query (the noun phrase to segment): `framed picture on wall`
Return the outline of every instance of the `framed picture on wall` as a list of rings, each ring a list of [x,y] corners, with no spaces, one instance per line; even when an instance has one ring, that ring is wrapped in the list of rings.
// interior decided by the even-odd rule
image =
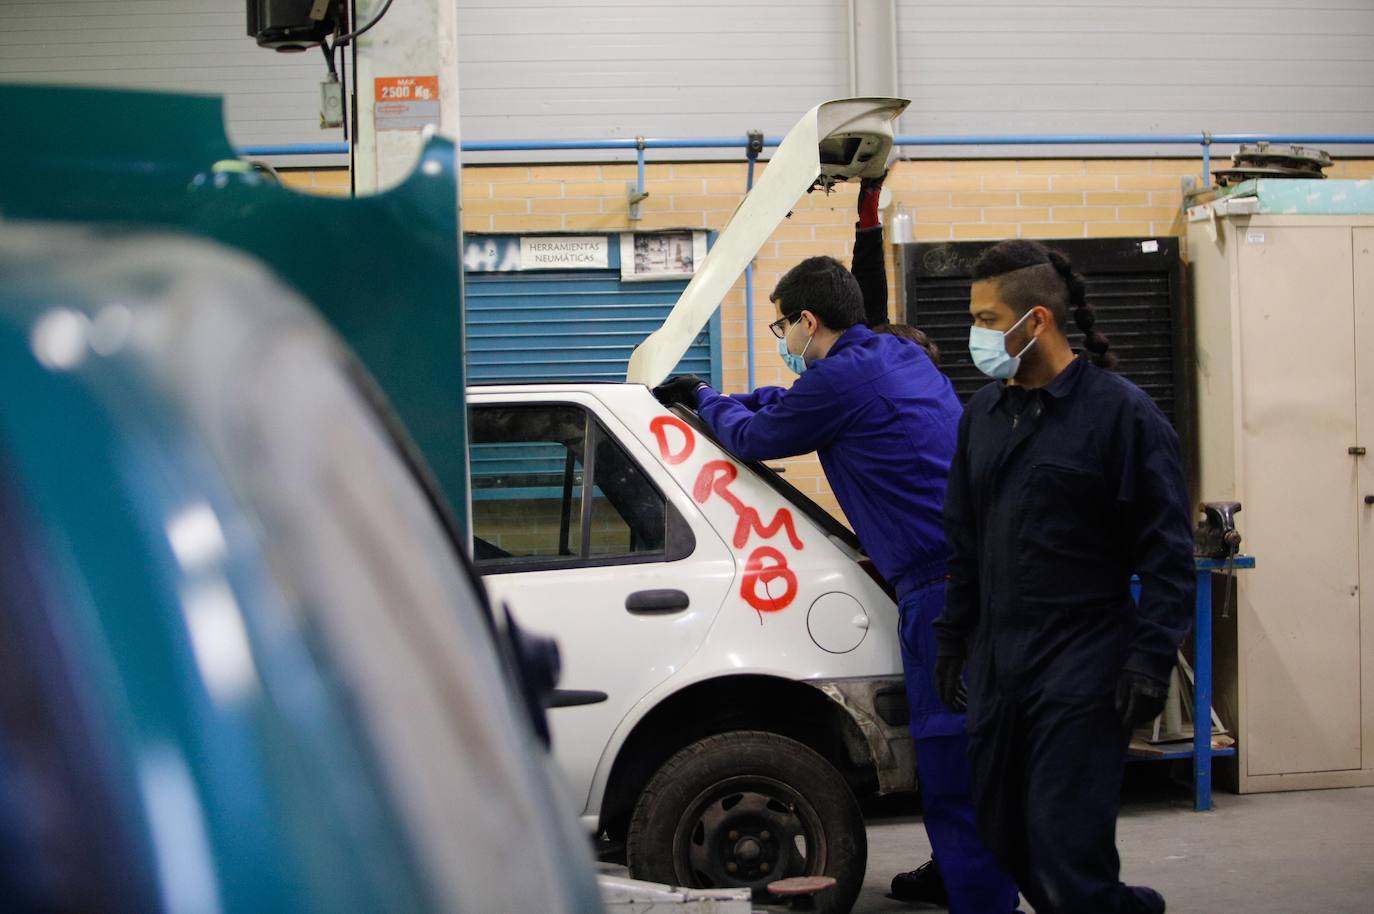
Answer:
[[[706,255],[706,232],[682,230],[678,231],[624,233],[620,234],[621,269],[622,281],[638,281],[690,278]]]

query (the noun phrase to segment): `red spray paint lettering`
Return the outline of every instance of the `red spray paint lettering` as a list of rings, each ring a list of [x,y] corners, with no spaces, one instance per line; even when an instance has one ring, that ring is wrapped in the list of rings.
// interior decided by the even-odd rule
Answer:
[[[728,461],[714,460],[703,465],[694,483],[693,498],[702,505],[714,495],[729,505],[736,512],[737,520],[732,542],[736,549],[744,549],[753,533],[766,541],[785,531],[790,545],[799,552],[804,546],[796,531],[791,511],[785,507],[776,513],[771,523],[764,524],[756,508],[745,504],[730,488],[738,476],[738,469]],[[773,546],[760,544],[747,556],[740,592],[741,597],[763,617],[763,613],[780,611],[788,607],[797,596],[798,584],[796,576],[789,566],[785,555]],[[695,449],[695,436],[691,427],[677,417],[666,415],[652,419],[649,428],[655,438],[661,458],[667,465],[676,466],[686,461]],[[674,428],[681,436],[681,446],[675,450],[666,431]],[[781,592],[774,593],[775,585],[781,582]]]
[[[657,442],[660,454],[665,463],[669,465],[680,465],[692,454],[695,444],[694,433],[688,425],[676,416],[664,415],[652,419],[649,427]],[[682,448],[675,452],[671,450],[666,431],[670,427],[679,431],[684,441]]]
[[[759,613],[780,611],[790,605],[796,595],[798,587],[796,576],[789,568],[785,556],[773,547],[764,545],[755,549],[747,559],[740,595]],[[779,578],[783,583],[783,590],[781,594],[774,596],[770,585]],[[758,592],[761,584],[764,592]]]
[[[735,548],[742,548],[747,544],[751,531],[756,532],[764,539],[769,539],[785,528],[791,545],[798,550],[803,549],[803,544],[796,532],[790,510],[785,508],[779,510],[770,524],[764,525],[756,509],[745,504],[728,488],[737,478],[738,470],[729,462],[717,460],[706,463],[702,468],[694,484],[693,497],[699,503],[705,503],[713,493],[728,503],[737,514],[737,521],[733,542]]]

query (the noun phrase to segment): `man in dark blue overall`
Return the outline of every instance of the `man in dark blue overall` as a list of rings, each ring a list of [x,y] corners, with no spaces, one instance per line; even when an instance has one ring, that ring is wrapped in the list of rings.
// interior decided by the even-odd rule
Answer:
[[[966,668],[970,758],[979,832],[1039,914],[1162,914],[1165,902],[1154,890],[1121,883],[1115,829],[1126,750],[1132,730],[1154,718],[1162,708],[1176,651],[1192,617],[1194,582],[1189,508],[1176,435],[1153,401],[1135,385],[1108,370],[1113,360],[1086,301],[1083,282],[1063,255],[1031,241],[1010,241],[991,248],[974,265],[970,351],[977,366],[997,380],[973,396],[962,419],[945,504],[951,554],[947,607],[935,624],[939,637],[936,683],[947,706],[962,708],[961,675]],[[1065,334],[1071,312],[1091,357],[1074,353]],[[1133,572],[1142,579],[1139,606],[1133,604],[1128,586]]]
[[[723,396],[694,377],[674,378],[654,391],[663,402],[691,405],[726,449],[745,460],[769,460],[816,451],[834,494],[879,573],[898,589],[912,728],[916,739],[927,831],[947,884],[951,911],[957,914],[1011,914],[1018,892],[976,837],[969,789],[963,718],[940,707],[932,677],[935,648],[929,626],[942,607],[948,548],[942,531],[941,504],[961,408],[951,386],[918,345],[892,335],[875,334],[865,326],[864,298],[853,275],[831,257],[812,257],[787,272],[772,295],[782,317],[772,325],[783,359],[801,374],[790,388],[765,387],[748,394]]]

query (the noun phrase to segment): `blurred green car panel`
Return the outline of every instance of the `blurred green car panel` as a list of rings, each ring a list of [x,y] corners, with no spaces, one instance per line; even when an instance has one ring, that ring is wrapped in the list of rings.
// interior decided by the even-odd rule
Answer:
[[[386,193],[352,200],[305,195],[279,185],[241,162],[225,136],[222,99],[217,97],[74,87],[0,84],[0,124],[24,125],[23,140],[0,144],[0,218],[175,231],[214,240],[251,255],[308,302],[343,339],[376,380],[419,448],[459,523],[465,522],[467,474],[465,426],[462,416],[464,346],[459,248],[457,149],[449,139],[431,137],[408,180]]]

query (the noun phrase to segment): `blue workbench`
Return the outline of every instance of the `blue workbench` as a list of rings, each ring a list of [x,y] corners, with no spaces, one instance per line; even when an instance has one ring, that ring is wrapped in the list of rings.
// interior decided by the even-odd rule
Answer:
[[[1193,745],[1191,749],[1178,749],[1145,756],[1133,756],[1133,761],[1193,759],[1194,807],[1196,811],[1209,811],[1212,806],[1212,763],[1214,758],[1236,755],[1235,747],[1213,748],[1211,744],[1211,719],[1213,692],[1213,635],[1212,630],[1213,574],[1255,568],[1255,557],[1242,555],[1229,560],[1197,558],[1195,564],[1197,576],[1193,633],[1194,637],[1194,682]],[[1138,597],[1139,585],[1133,580],[1132,593]]]

